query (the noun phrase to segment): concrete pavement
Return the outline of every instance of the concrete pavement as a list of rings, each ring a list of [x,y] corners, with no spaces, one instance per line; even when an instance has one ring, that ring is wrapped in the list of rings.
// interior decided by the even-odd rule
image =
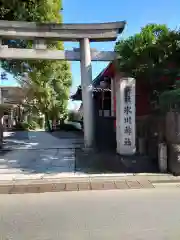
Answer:
[[[83,141],[82,137],[75,134],[71,132],[70,133],[66,132],[66,133],[61,132],[61,134],[57,133],[50,133],[42,131],[24,131],[20,132],[5,132],[4,143],[3,150],[0,151],[0,179],[7,180],[11,180],[21,178],[26,178],[27,175],[33,174],[37,174],[41,175],[45,174],[68,173],[74,172],[75,164],[75,149],[81,146]]]
[[[121,239],[132,240],[180,240],[180,210],[179,206],[180,198],[180,189],[174,188],[165,188],[163,189],[144,189],[125,191],[105,191],[53,193],[21,195],[1,195],[0,202],[0,239],[23,240],[42,240],[54,240],[58,239],[67,240],[101,240],[110,239],[117,240]]]
[[[4,149],[0,153],[0,194],[9,193],[31,193],[52,192],[69,191],[92,190],[126,189],[153,188],[158,184],[166,183],[170,183],[180,187],[180,178],[165,174],[107,174],[91,174],[83,172],[75,172],[75,163],[76,155],[74,151],[82,146],[83,141],[82,136],[71,132],[60,132],[49,133],[40,131],[32,132],[25,132],[11,132],[5,133],[5,138]]]
[[[180,188],[180,177],[174,177],[168,174],[164,175],[160,174],[155,175],[129,174],[92,174],[72,175],[64,176],[56,174],[51,176],[49,175],[42,177],[33,174],[31,180],[29,175],[27,175],[27,179],[5,180],[0,180],[0,194],[38,193],[50,192],[73,191],[96,190],[108,190],[117,189],[122,190],[137,189],[154,188],[168,186]]]

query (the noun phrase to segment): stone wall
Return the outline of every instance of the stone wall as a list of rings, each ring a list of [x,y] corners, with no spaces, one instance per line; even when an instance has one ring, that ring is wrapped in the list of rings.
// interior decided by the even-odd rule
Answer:
[[[180,145],[180,113],[176,112],[168,112],[166,115],[166,133],[165,131],[167,141],[170,143],[179,143]]]

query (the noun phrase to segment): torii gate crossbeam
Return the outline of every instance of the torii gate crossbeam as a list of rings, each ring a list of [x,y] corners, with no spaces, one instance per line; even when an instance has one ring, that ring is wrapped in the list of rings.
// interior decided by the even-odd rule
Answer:
[[[86,148],[91,148],[93,145],[94,130],[93,115],[93,110],[92,93],[90,88],[92,81],[92,73],[91,60],[96,61],[113,61],[116,57],[115,53],[111,52],[104,52],[92,51],[90,48],[90,42],[115,41],[117,37],[124,29],[125,25],[124,21],[119,22],[84,24],[68,24],[46,23],[23,22],[13,21],[0,21],[0,40],[5,39],[19,39],[34,40],[34,49],[7,48],[0,43],[0,58],[7,59],[43,59],[60,60],[81,61],[81,79],[84,121],[84,143]],[[73,41],[80,42],[80,51],[66,51],[48,50],[46,47],[46,40],[63,41]]]
[[[5,46],[1,45],[0,48],[0,59],[22,59],[33,60],[37,59],[46,60],[63,60],[65,59],[69,61],[81,61],[80,52],[81,51],[74,51],[68,50],[64,51],[58,50],[38,49],[22,49],[8,48]],[[116,56],[115,52],[111,51],[91,51],[91,60],[94,61],[113,61],[116,57]]]

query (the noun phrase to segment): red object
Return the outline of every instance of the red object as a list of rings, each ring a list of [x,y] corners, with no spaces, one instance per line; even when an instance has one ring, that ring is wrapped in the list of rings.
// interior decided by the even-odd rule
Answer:
[[[149,114],[151,109],[149,97],[149,90],[147,86],[143,85],[143,83],[137,81],[136,84],[136,116],[140,116],[147,115]],[[110,77],[110,78],[114,79],[114,77],[116,73],[115,65],[112,63],[110,63],[108,67],[105,70],[102,76],[106,77]],[[114,111],[116,114],[116,97],[114,97]],[[163,76],[162,79],[164,81],[168,78],[165,76]],[[115,127],[116,129],[116,119],[114,122]],[[172,66],[173,66],[173,64],[169,65]],[[180,81],[180,78],[179,79]]]
[[[150,98],[149,94],[149,90],[147,86],[142,85],[144,84],[139,85],[137,81],[136,86],[136,115],[139,116],[148,115],[150,112],[151,111],[151,107],[149,98]]]
[[[175,66],[175,64],[174,63],[170,63],[166,66],[169,68],[174,68]]]
[[[168,79],[168,77],[166,76],[161,76],[160,79],[160,81],[167,81]]]
[[[109,77],[113,78],[115,76],[115,72],[116,73],[114,64],[111,62],[105,70],[103,74],[103,77]]]

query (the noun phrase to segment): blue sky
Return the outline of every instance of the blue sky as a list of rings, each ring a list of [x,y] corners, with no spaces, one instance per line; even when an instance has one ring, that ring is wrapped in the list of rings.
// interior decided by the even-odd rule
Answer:
[[[139,32],[141,27],[149,23],[158,23],[167,24],[171,28],[175,28],[180,26],[179,14],[180,4],[180,0],[170,0],[172,1],[164,0],[133,0],[129,1],[125,0],[77,0],[63,0],[63,13],[64,23],[82,23],[99,22],[118,21],[125,20],[127,23],[126,27],[123,33],[119,38],[125,38],[135,33]],[[71,92],[75,92],[76,88],[80,83],[80,63],[76,62],[72,62],[71,67],[73,78],[73,82]],[[96,48],[99,50],[113,50],[114,46],[114,42],[110,43],[94,43],[90,45],[94,48]],[[108,64],[106,63],[93,62],[92,66],[93,72],[93,78]],[[13,85],[16,83],[13,80],[12,76],[9,76],[9,80],[1,83],[1,84],[6,85]],[[71,49],[74,47],[78,47],[78,44],[74,43],[65,43],[65,49]]]

